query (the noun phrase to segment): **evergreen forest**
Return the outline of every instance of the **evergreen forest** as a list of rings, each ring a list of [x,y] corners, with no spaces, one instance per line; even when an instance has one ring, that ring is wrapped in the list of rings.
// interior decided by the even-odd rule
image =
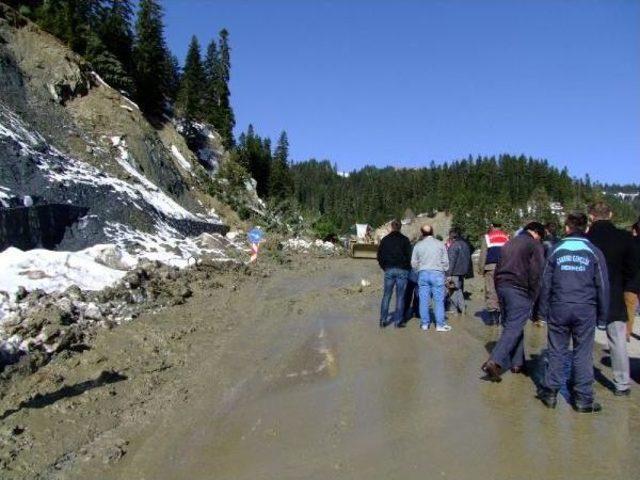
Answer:
[[[231,57],[230,32],[223,28],[205,46],[193,35],[183,66],[169,49],[165,38],[162,6],[159,0],[9,0],[8,3],[87,59],[98,74],[108,83],[136,101],[151,121],[158,122],[170,115],[192,122],[207,122],[215,128],[231,155],[232,169],[226,168],[223,172],[233,171],[238,185],[244,185],[249,176],[255,179],[257,192],[285,220],[302,215],[319,236],[332,239],[347,231],[357,222],[378,225],[394,217],[401,217],[407,208],[419,214],[446,210],[454,215],[454,221],[471,238],[477,238],[492,220],[515,229],[529,219],[556,222],[559,210],[584,209],[589,202],[605,197],[614,207],[618,222],[625,224],[635,221],[640,210],[640,197],[628,202],[611,194],[617,192],[639,192],[639,185],[600,185],[589,180],[572,178],[568,171],[551,166],[546,160],[505,154],[499,156],[468,158],[442,164],[431,163],[421,168],[382,168],[370,166],[348,173],[342,173],[328,160],[319,161],[314,159],[294,163],[289,156],[289,139],[284,129],[274,145],[270,138],[260,136],[252,124],[235,139],[234,132],[236,122],[230,99]]]

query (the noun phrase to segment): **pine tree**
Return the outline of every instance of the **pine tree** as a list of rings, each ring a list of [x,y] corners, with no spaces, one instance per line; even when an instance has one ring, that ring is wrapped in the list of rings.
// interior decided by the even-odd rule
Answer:
[[[289,144],[286,132],[284,130],[280,136],[274,154],[270,171],[269,182],[269,196],[278,199],[284,199],[290,197],[293,193],[293,180],[289,168],[288,154],[289,148]]]
[[[269,193],[269,187],[270,171],[272,163],[271,146],[271,141],[267,138],[263,139],[256,134],[253,125],[249,125],[247,132],[240,135],[238,146],[234,149],[236,159],[240,165],[242,165],[257,182],[257,192],[259,196],[265,198]]]
[[[97,13],[100,6],[100,0],[45,0],[36,12],[36,17],[40,26],[60,39],[76,52],[83,55],[86,51],[91,29],[91,23],[92,19]]]
[[[107,80],[107,75],[96,66],[98,72],[115,88],[126,90],[129,94],[133,96],[133,73],[134,69],[133,58],[133,34],[131,24],[133,13],[133,8],[131,0],[102,0],[96,17],[94,29],[106,49],[120,64],[122,69],[126,74],[126,78]]]
[[[196,37],[193,36],[190,44],[185,63],[184,71],[182,77],[176,105],[177,111],[189,120],[202,120],[204,113],[203,103],[206,84],[204,71],[202,63],[199,43]]]
[[[205,109],[206,121],[215,126],[219,124],[218,118],[220,109],[220,93],[219,93],[221,81],[219,77],[220,71],[218,49],[214,39],[208,45],[204,63],[204,69],[206,81],[205,98]]]
[[[182,76],[178,58],[173,54],[167,51],[164,64],[164,83],[165,95],[172,100],[176,100],[180,86]]]
[[[235,126],[235,117],[230,102],[230,93],[229,86],[231,65],[230,58],[229,33],[224,29],[219,32],[219,47],[217,67],[217,94],[219,99],[218,104],[218,112],[215,117],[214,125],[221,136],[226,147],[231,148],[235,143],[233,134],[233,130]]]
[[[122,64],[113,53],[109,51],[97,34],[91,34],[88,39],[87,46],[86,57],[91,63],[96,72],[110,85],[115,88],[129,93],[134,91],[135,86],[133,80]]]
[[[162,18],[162,8],[157,0],[140,0],[136,26],[136,40],[134,48],[135,76],[138,95],[138,101],[143,111],[153,116],[162,114],[165,93],[167,93],[167,86],[164,80],[168,62],[168,54],[164,39],[164,28]]]

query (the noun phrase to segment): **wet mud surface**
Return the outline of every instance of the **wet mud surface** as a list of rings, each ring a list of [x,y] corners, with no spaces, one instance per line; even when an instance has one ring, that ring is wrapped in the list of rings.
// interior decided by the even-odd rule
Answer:
[[[603,385],[611,373],[601,347],[597,348],[595,360],[603,381],[596,384],[596,396],[605,409],[598,415],[577,415],[563,399],[556,410],[546,410],[535,397],[535,384],[543,364],[545,329],[527,326],[527,350],[532,376],[506,374],[500,385],[482,381],[479,367],[499,334],[498,328],[485,325],[475,313],[480,307],[475,282],[470,283],[472,298],[468,315],[451,319],[452,333],[422,332],[414,319],[405,329],[377,328],[381,278],[374,262],[329,258],[274,271],[270,277],[240,281],[231,274],[218,279],[223,288],[196,290],[188,303],[106,333],[91,350],[50,364],[29,381],[31,391],[55,392],[84,378],[93,382],[66,392],[75,394],[24,405],[2,420],[3,449],[8,445],[16,453],[1,478],[208,479],[419,479],[430,478],[475,479],[628,479],[640,477],[640,406],[635,368],[632,397],[616,398]],[[10,410],[25,393],[19,385],[1,400],[0,411]],[[372,287],[359,287],[361,279],[372,280]]]

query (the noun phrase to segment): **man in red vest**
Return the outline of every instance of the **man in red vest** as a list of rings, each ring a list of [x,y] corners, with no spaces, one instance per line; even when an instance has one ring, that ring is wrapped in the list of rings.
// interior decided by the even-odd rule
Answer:
[[[499,325],[500,317],[500,310],[498,297],[495,285],[494,276],[497,263],[500,259],[502,247],[509,241],[509,235],[501,229],[501,224],[492,221],[487,234],[482,237],[481,242],[481,251],[478,266],[478,273],[484,276],[486,310],[488,315],[488,323],[492,325]]]

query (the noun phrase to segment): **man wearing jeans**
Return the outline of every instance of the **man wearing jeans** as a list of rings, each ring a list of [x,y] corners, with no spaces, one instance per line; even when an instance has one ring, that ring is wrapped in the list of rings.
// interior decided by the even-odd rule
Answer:
[[[379,325],[382,329],[387,326],[387,321],[389,306],[394,287],[396,288],[396,308],[394,316],[394,323],[397,328],[402,328],[404,325],[404,309],[405,293],[409,272],[411,267],[410,263],[411,255],[411,245],[409,239],[400,232],[401,228],[401,223],[397,220],[391,222],[391,232],[381,240],[377,255],[377,259],[380,266],[384,272],[384,291],[381,306],[381,312]]]
[[[431,225],[426,224],[420,229],[423,237],[414,247],[411,260],[411,267],[418,272],[419,306],[422,330],[428,330],[430,323],[430,317],[429,310],[430,300],[433,299],[433,307],[436,323],[436,331],[447,332],[451,330],[451,326],[445,323],[445,273],[449,267],[449,259],[444,243],[436,239]]]

